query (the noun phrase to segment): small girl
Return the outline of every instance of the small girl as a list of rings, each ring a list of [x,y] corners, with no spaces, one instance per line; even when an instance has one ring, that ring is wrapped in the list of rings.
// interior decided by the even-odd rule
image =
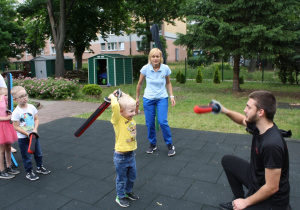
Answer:
[[[13,175],[20,173],[20,171],[11,168],[11,144],[18,140],[16,131],[15,131],[13,126],[10,122],[11,118],[11,114],[6,113],[8,103],[7,98],[7,88],[1,87],[0,88],[0,178],[6,179],[10,179],[16,177]],[[5,156],[6,164],[7,168],[5,168],[4,163],[4,154]]]

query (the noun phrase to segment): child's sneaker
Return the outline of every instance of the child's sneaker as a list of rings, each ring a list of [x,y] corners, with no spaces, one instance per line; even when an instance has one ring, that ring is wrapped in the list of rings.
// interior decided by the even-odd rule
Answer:
[[[10,179],[16,177],[14,175],[10,174],[8,174],[4,169],[1,173],[0,171],[0,178],[3,179]]]
[[[15,175],[20,173],[20,171],[12,168],[13,167],[8,167],[7,169],[6,167],[6,172],[9,174]]]
[[[39,177],[35,175],[33,171],[30,172],[29,171],[26,175],[26,178],[32,181],[40,179],[39,178]]]
[[[125,193],[126,198],[127,198],[131,200],[138,200],[139,198],[138,194],[137,196],[134,192],[130,193]]]
[[[155,145],[151,144],[150,145],[150,146],[146,151],[147,154],[152,154],[153,152],[153,151],[157,150],[157,147]]]
[[[40,174],[44,174],[45,175],[50,173],[52,171],[47,170],[45,167],[41,166],[42,167],[37,167],[37,168],[36,172]]]
[[[115,201],[122,207],[129,207],[129,203],[127,199],[125,198],[127,197],[121,198],[120,198],[117,196]]]
[[[169,151],[168,152],[168,156],[174,156],[176,152],[175,151],[175,146],[171,144],[168,146]]]

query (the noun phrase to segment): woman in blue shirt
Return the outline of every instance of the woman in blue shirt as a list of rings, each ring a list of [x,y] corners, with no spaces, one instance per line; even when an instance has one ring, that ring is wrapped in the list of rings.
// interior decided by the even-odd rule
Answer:
[[[153,48],[150,52],[148,58],[148,64],[144,66],[140,71],[140,77],[137,86],[136,102],[139,107],[139,99],[140,93],[144,80],[146,80],[146,86],[143,97],[143,104],[147,128],[148,134],[148,139],[150,142],[150,147],[145,151],[149,154],[151,154],[157,149],[156,144],[155,115],[155,109],[157,109],[158,122],[161,128],[163,135],[164,140],[169,150],[168,152],[168,156],[172,156],[175,155],[175,148],[172,142],[172,137],[168,123],[167,117],[168,111],[168,92],[170,95],[171,105],[174,106],[176,104],[172,89],[172,85],[170,81],[170,77],[171,71],[167,65],[163,64],[163,60],[162,53],[158,48]]]

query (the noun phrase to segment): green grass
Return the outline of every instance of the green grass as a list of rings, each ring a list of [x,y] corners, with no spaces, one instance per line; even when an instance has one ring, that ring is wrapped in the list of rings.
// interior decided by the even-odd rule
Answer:
[[[238,93],[232,93],[232,81],[225,81],[220,84],[215,84],[211,81],[205,81],[201,84],[197,84],[194,80],[188,80],[186,84],[180,84],[172,80],[173,90],[176,101],[176,107],[169,106],[168,120],[170,127],[179,128],[232,133],[246,134],[245,128],[232,122],[229,118],[221,114],[217,115],[209,114],[204,114],[200,115],[193,112],[194,105],[206,105],[213,99],[218,100],[227,108],[243,113],[248,97],[249,93],[255,90],[268,90],[274,93],[278,102],[293,103],[300,103],[299,85],[285,85],[278,83],[244,82],[246,83],[240,86],[245,91]],[[278,108],[274,121],[280,129],[288,130],[292,130],[293,134],[292,139],[300,139],[300,109],[284,109]],[[121,88],[123,92],[126,92],[135,98],[136,92],[136,86],[137,82],[136,81],[131,85],[124,85],[116,87],[104,87],[101,99],[95,99],[82,96],[76,100],[81,100],[98,102],[99,104],[103,102],[103,97],[107,96],[117,88]],[[112,113],[110,109],[108,109],[98,118],[101,120],[105,120],[109,121]],[[144,115],[138,115],[134,117],[138,124],[145,124],[145,120]],[[88,113],[77,116],[81,118],[87,118],[93,113]],[[140,97],[141,104],[139,108],[143,114],[142,97]],[[174,72],[172,72],[172,77],[175,77]],[[143,89],[145,88],[145,83]]]

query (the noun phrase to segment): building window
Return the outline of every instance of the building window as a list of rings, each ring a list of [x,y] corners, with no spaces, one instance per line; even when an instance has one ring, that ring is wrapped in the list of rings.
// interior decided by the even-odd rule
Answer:
[[[136,41],[136,47],[137,49],[135,50],[140,50],[141,48],[141,41]]]
[[[106,51],[105,43],[101,43],[101,51]]]
[[[115,42],[111,43],[107,43],[107,50],[110,51],[116,51],[117,49],[117,43]]]
[[[119,42],[119,50],[121,51],[125,49],[124,44],[124,42]]]
[[[54,46],[52,46],[51,49],[51,54],[56,54],[56,51]]]

